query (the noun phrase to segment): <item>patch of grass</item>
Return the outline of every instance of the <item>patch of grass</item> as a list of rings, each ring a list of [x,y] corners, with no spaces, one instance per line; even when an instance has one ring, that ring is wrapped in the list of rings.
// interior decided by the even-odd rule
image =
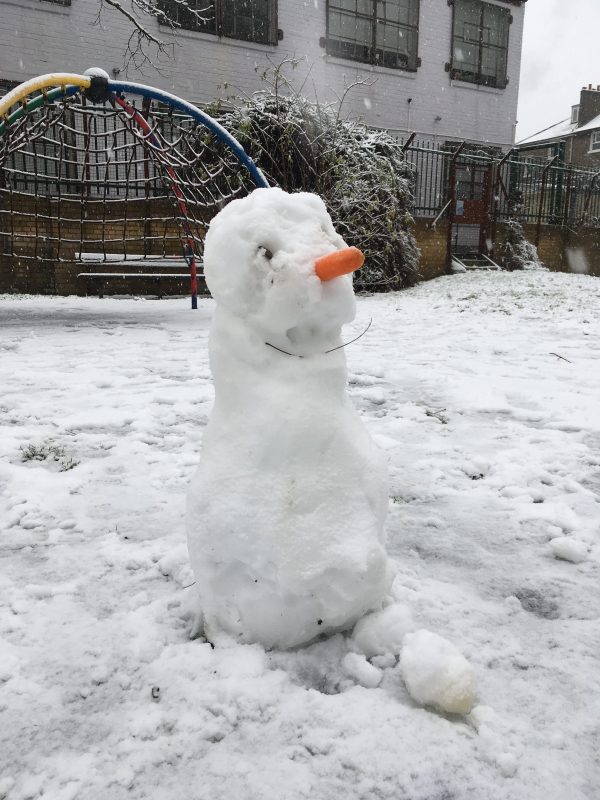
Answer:
[[[80,464],[68,456],[64,448],[50,441],[39,444],[30,444],[25,447],[21,447],[21,460],[24,462],[33,461],[44,462],[46,461],[56,463],[59,467],[60,472],[68,471]]]

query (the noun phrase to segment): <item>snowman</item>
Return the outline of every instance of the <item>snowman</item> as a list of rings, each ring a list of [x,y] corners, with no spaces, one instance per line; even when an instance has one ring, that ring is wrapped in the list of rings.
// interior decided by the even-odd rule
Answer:
[[[309,193],[288,194],[278,188],[258,189],[245,198],[231,202],[212,220],[206,237],[204,260],[206,280],[216,304],[210,335],[209,352],[215,390],[215,404],[203,438],[201,461],[190,487],[187,512],[188,546],[206,633],[210,638],[222,630],[242,642],[258,642],[267,648],[289,648],[309,642],[319,635],[347,629],[368,612],[379,609],[391,583],[383,532],[388,500],[387,467],[383,456],[370,437],[346,394],[347,370],[340,328],[355,318],[355,302],[351,272],[362,264],[363,255],[337,235],[321,198]]]

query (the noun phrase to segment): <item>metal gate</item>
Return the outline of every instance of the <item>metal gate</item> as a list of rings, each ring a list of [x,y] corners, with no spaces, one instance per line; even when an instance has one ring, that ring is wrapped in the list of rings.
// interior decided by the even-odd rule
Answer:
[[[464,159],[455,163],[453,172],[454,184],[454,206],[453,210],[451,251],[461,256],[472,256],[487,255],[491,249],[490,244],[490,208],[493,182],[492,165]]]

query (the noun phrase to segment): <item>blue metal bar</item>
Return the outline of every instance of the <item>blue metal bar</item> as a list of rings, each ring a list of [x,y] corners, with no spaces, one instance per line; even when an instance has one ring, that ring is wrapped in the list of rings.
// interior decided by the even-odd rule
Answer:
[[[141,84],[108,80],[108,87],[111,91],[129,93],[143,96],[167,104],[184,112],[213,132],[216,136],[232,150],[240,162],[247,168],[258,187],[268,188],[269,185],[263,174],[240,144],[230,133],[211,117],[190,103],[176,96],[161,90]]]

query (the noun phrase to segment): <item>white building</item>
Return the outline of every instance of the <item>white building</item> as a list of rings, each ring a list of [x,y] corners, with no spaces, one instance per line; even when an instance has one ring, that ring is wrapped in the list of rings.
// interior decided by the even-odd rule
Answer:
[[[514,143],[525,0],[285,0],[189,0],[190,5],[202,12],[201,18],[183,10],[176,0],[156,0],[157,6],[177,15],[181,26],[176,33],[153,18],[143,18],[143,24],[154,37],[173,45],[172,56],[155,58],[155,65],[124,65],[133,28],[123,15],[105,5],[99,20],[100,0],[0,0],[0,81],[6,87],[39,74],[56,71],[81,72],[90,66],[101,66],[114,75],[163,88],[199,104],[261,88],[261,72],[287,58],[303,58],[301,65],[292,72],[294,85],[323,102],[334,101],[355,81],[367,81],[351,90],[344,104],[347,112],[362,116],[369,125],[399,131],[413,131],[439,141],[463,139],[507,148]]]

